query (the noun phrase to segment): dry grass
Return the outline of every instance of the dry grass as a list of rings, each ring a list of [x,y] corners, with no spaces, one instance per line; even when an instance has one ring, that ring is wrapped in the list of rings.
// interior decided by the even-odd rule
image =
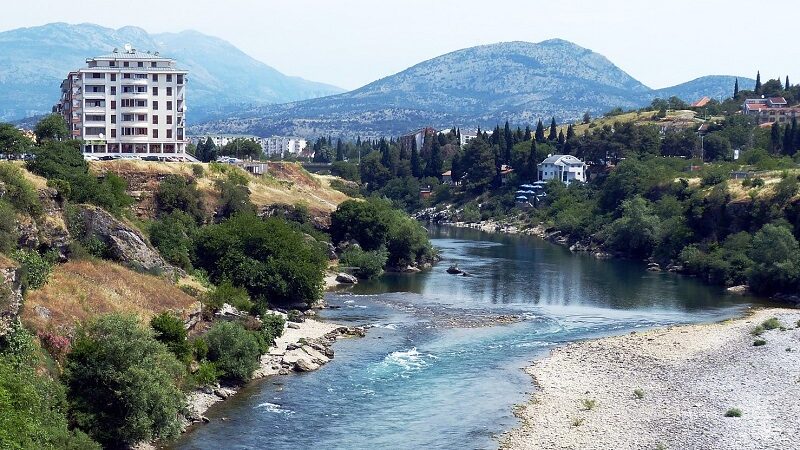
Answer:
[[[73,261],[57,266],[48,283],[42,288],[27,293],[23,315],[23,321],[35,330],[51,330],[64,334],[70,333],[76,324],[102,314],[117,312],[134,313],[146,321],[153,315],[166,310],[174,311],[185,318],[196,306],[196,300],[164,279],[155,276],[138,273],[111,262],[96,260]],[[42,308],[46,308],[49,314],[42,314]]]
[[[598,117],[592,120],[593,126],[590,128],[589,124],[578,123],[573,124],[575,133],[579,136],[583,135],[586,130],[594,130],[602,128],[605,125],[612,125],[616,122],[624,123],[631,122],[638,124],[654,124],[672,121],[694,121],[696,112],[688,110],[670,110],[667,114],[666,118],[662,120],[653,118],[657,111],[631,112],[609,117]],[[567,129],[567,124],[559,127],[566,135]],[[543,124],[548,127],[548,122]]]
[[[1,253],[0,254],[0,268],[14,268],[18,266],[16,263],[5,255]]]

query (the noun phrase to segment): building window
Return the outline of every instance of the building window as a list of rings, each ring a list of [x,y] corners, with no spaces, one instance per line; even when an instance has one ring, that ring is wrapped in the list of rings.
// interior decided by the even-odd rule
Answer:
[[[114,61],[110,61],[109,63],[109,67],[116,67],[116,62]]]
[[[168,96],[172,96],[172,87],[167,87],[166,90],[166,95]]]
[[[123,61],[123,67],[129,67],[129,62],[125,61],[124,63]]]
[[[158,129],[153,129],[152,132],[152,136],[153,138],[157,138],[159,137],[158,134]]]
[[[111,122],[112,124],[116,124],[116,115],[111,115]]]
[[[116,101],[113,101],[112,99],[111,104],[111,109],[114,110],[116,109]]]
[[[147,105],[147,101],[145,100],[136,100],[135,103],[136,107],[146,107]]]
[[[182,74],[178,74],[177,77],[177,83],[178,85],[182,85],[184,81],[184,78]]]
[[[166,122],[167,124],[171,124],[173,123],[172,120],[172,115],[167,115],[166,118]]]
[[[171,129],[167,129],[166,132],[166,137],[169,139],[173,138],[172,137],[172,131]]]
[[[103,79],[105,78],[105,74],[101,73],[93,73],[92,76],[93,79]]]
[[[110,90],[110,94],[112,95],[116,95],[116,86],[111,86]]]
[[[136,92],[139,93],[146,93],[146,86],[137,86],[136,88]]]
[[[146,136],[147,134],[147,129],[146,127],[144,128],[138,128],[134,129],[136,130],[135,134],[139,136]]]
[[[124,122],[128,122],[133,120],[133,114],[124,114],[122,115],[122,119]]]
[[[139,62],[138,61],[137,66],[141,68],[144,67],[144,63],[143,62]]]
[[[158,82],[158,75],[156,74],[152,74],[152,81],[154,82]]]
[[[112,138],[116,138],[117,137],[116,135],[116,131],[118,131],[114,128],[111,129],[111,133],[110,137]]]
[[[172,109],[172,101],[167,101],[166,109],[169,111],[173,110]]]
[[[151,67],[156,67],[157,65],[157,63],[155,62],[151,62]]]
[[[158,124],[158,117],[157,115],[153,115],[152,118],[152,123],[154,124]]]
[[[131,74],[130,73],[126,73],[124,74],[123,75],[123,79],[129,79],[131,78]]]
[[[153,106],[153,110],[158,110],[158,101],[153,101]]]
[[[116,74],[111,74],[110,77],[111,81],[116,81]]]
[[[171,82],[172,80],[172,74],[167,74],[166,76],[166,80],[167,82]]]
[[[152,90],[152,94],[153,96],[157,96],[158,94],[158,87],[153,87]]]

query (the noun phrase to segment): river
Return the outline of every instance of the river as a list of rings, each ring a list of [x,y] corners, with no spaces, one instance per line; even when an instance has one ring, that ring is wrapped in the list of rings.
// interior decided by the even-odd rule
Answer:
[[[392,274],[326,296],[328,303],[341,308],[321,311],[322,319],[350,325],[373,325],[365,338],[342,340],[335,344],[336,359],[316,372],[271,378],[252,383],[233,398],[217,406],[207,413],[212,423],[196,427],[171,447],[175,449],[468,449],[497,448],[497,435],[516,425],[512,405],[526,401],[534,387],[522,368],[557,344],[673,324],[716,321],[736,315],[756,300],[727,294],[722,289],[706,286],[688,277],[646,271],[640,262],[597,260],[589,256],[572,254],[564,248],[532,237],[491,234],[456,228],[431,229],[432,242],[440,249],[444,261],[429,272],[418,274]],[[473,322],[462,319],[499,314],[513,314],[522,320],[512,324],[475,327]],[[452,262],[473,275],[469,277],[449,275],[445,271]]]

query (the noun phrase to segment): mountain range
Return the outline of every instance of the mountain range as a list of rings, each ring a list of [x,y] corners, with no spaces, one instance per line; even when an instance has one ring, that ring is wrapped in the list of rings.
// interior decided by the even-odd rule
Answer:
[[[587,111],[594,116],[618,107],[625,109],[642,107],[656,98],[666,98],[675,95],[690,103],[702,97],[727,98],[732,94],[735,76],[706,76],[675,86],[657,90],[649,88],[622,70],[602,55],[564,40],[553,39],[538,43],[510,42],[478,46],[452,52],[429,60],[350,92],[305,101],[254,108],[229,118],[195,126],[191,131],[197,134],[216,132],[250,133],[260,135],[285,134],[307,136],[331,135],[343,137],[397,135],[422,126],[474,128],[492,127],[507,120],[515,124],[535,123],[539,118],[546,120],[553,116],[560,122],[578,119]],[[741,87],[755,82],[739,76]]]
[[[474,128],[492,127],[507,120],[517,125],[554,117],[560,122],[578,119],[587,111],[594,116],[618,107],[625,109],[641,107],[656,98],[677,96],[688,102],[704,97],[727,98],[732,92],[735,76],[707,76],[664,89],[651,89],[596,52],[559,38],[536,43],[515,41],[472,47],[441,55],[347,93],[333,86],[286,75],[251,57],[224,40],[193,31],[153,34],[133,26],[113,29],[91,24],[54,23],[41,26],[0,32],[0,120],[18,119],[48,112],[59,96],[59,84],[68,71],[84,66],[85,59],[131,42],[136,49],[156,51],[176,59],[178,66],[189,70],[188,117],[190,134],[223,133],[246,133],[260,135],[340,136],[345,137],[398,135],[423,126]],[[749,78],[738,77],[743,89],[755,82]]]
[[[42,26],[15,29],[0,33],[0,120],[12,120],[48,112],[60,96],[59,85],[69,71],[84,67],[86,58],[109,53],[114,48],[120,48],[128,42],[141,51],[158,51],[162,55],[176,59],[178,67],[189,70],[190,92],[187,99],[190,123],[225,116],[242,109],[270,103],[281,103],[340,93],[344,91],[334,86],[285,75],[273,68],[254,59],[226,41],[194,31],[151,34],[140,28],[131,26],[115,29],[89,24],[52,23]]]

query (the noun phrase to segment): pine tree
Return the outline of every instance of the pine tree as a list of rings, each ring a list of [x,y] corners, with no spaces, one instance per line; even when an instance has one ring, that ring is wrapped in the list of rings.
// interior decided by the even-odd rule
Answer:
[[[565,144],[566,140],[563,130],[560,130],[558,136],[558,142],[559,146],[563,146]]]
[[[434,177],[441,180],[443,163],[440,147],[438,140],[434,140],[432,144],[431,149],[430,159],[425,169],[425,173],[427,176]]]
[[[345,157],[344,145],[341,139],[337,139],[336,152],[336,161],[344,161]]]
[[[507,120],[504,127],[504,144],[501,148],[503,161],[506,165],[511,163],[511,156],[514,143],[514,137]]]
[[[770,150],[773,154],[777,154],[779,152],[782,145],[782,142],[780,134],[780,127],[777,122],[774,122],[771,128],[770,139]]]
[[[788,91],[789,90],[791,86],[790,84],[788,74],[785,79],[785,85],[784,89]]]
[[[571,124],[570,124],[567,129],[566,140],[569,141],[575,138],[576,134],[575,133],[574,126]]]
[[[543,124],[541,120],[539,118],[535,132],[535,140],[538,142],[544,142],[545,138]]]
[[[761,94],[762,84],[761,85],[760,71],[758,71],[754,90],[755,94]]]
[[[800,150],[800,128],[798,128],[797,123],[797,119],[793,117],[792,126],[793,144],[793,148],[796,152]]]
[[[784,154],[790,156],[794,153],[793,150],[793,137],[791,127],[788,125],[784,127],[784,132],[782,148]]]
[[[532,139],[532,133],[529,125],[526,125],[526,127],[523,139],[524,141],[528,141]]]
[[[557,131],[557,127],[556,122],[554,116],[551,121],[551,123],[548,138],[549,141],[553,141],[557,140],[557,135],[558,137]]]
[[[417,178],[421,178],[423,174],[421,164],[419,153],[417,146],[416,139],[412,140],[411,153],[411,167],[412,175]]]
[[[735,81],[734,89],[733,93],[733,97],[734,99],[738,96],[739,90],[738,76]]]

